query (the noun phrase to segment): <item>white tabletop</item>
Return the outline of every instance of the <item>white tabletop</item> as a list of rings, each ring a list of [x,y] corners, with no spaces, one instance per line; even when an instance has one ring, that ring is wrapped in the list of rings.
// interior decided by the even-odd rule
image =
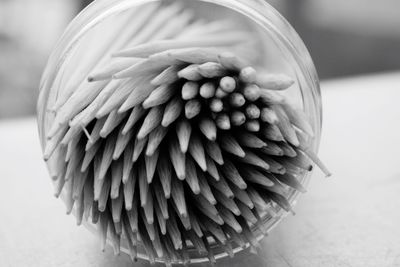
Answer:
[[[373,267],[400,266],[400,156],[400,73],[396,73],[323,82],[324,119],[323,136],[320,155],[335,175],[327,180],[319,171],[315,172],[307,194],[302,196],[296,208],[297,215],[286,218],[262,243],[262,250],[259,256],[244,254],[234,260],[227,259],[219,262],[218,266],[237,266],[306,267],[329,266]],[[35,119],[24,119],[0,122],[0,267],[17,266],[44,267],[63,266],[67,267],[148,266],[142,262],[132,265],[127,256],[113,257],[110,249],[103,254],[99,249],[97,238],[82,227],[77,228],[73,216],[66,216],[63,203],[53,197],[51,183],[41,156]]]

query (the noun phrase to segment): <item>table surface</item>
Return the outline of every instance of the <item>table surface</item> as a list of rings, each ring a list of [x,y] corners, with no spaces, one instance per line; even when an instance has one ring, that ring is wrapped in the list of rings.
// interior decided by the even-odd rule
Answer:
[[[323,82],[324,122],[320,156],[335,175],[327,180],[318,170],[313,174],[308,193],[301,197],[296,208],[297,215],[287,217],[262,243],[262,247],[258,257],[244,252],[234,260],[226,259],[219,262],[217,266],[251,266],[292,267],[341,266],[370,267],[400,266],[400,169],[398,148],[400,151],[400,73],[393,73]],[[117,267],[138,266],[148,266],[143,262],[132,264],[127,256],[113,257],[110,248],[103,254],[99,248],[97,238],[82,227],[77,227],[73,217],[65,215],[64,204],[52,196],[52,187],[40,152],[35,120],[27,119],[0,122],[0,267],[14,266],[47,267],[53,266],[98,267],[113,266]]]

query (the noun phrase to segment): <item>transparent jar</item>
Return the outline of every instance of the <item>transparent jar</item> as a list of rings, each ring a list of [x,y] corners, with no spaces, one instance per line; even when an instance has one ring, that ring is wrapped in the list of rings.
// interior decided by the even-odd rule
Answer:
[[[295,31],[283,17],[271,6],[266,1],[260,0],[187,0],[179,2],[192,9],[196,18],[208,20],[221,17],[228,18],[234,21],[245,30],[251,29],[259,38],[261,45],[257,54],[257,64],[263,68],[273,72],[284,73],[295,78],[295,84],[288,90],[284,92],[292,104],[302,109],[309,118],[312,127],[315,135],[310,145],[311,149],[317,154],[320,140],[322,119],[322,111],[319,80],[311,58],[304,44]],[[97,0],[76,17],[67,29],[51,55],[41,81],[40,92],[37,108],[39,130],[43,151],[48,141],[47,137],[56,115],[52,110],[59,96],[66,90],[79,84],[68,83],[72,74],[82,80],[86,79],[89,70],[79,66],[82,54],[90,58],[91,49],[98,44],[110,42],[109,37],[117,38],[112,33],[114,27],[118,27],[118,18],[143,6],[160,2],[177,2],[175,1],[151,0]],[[266,232],[271,231],[288,213],[282,209],[275,206],[277,215],[273,217],[267,215],[262,219],[264,228],[262,232],[257,226],[253,226],[252,230],[259,240],[263,238]],[[190,254],[191,263],[196,263],[208,261],[206,257],[193,250]],[[222,258],[228,255],[218,244],[214,244],[212,248],[216,259]],[[300,194],[296,190],[291,190],[287,197],[290,203],[294,206]],[[49,160],[47,163],[50,174],[55,173],[56,160]],[[303,175],[300,182],[307,187],[311,172]],[[139,244],[138,251],[138,257],[142,259],[149,259]],[[121,240],[122,251],[128,252],[126,240]],[[90,223],[85,223],[86,227],[95,232],[95,227]],[[234,251],[236,253],[244,249],[238,246]],[[93,62],[97,59],[92,57]]]

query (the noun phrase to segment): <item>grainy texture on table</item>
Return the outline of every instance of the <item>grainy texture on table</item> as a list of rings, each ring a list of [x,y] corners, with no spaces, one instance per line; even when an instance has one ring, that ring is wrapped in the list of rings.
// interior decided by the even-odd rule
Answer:
[[[238,258],[220,261],[218,266],[325,267],[353,266],[358,267],[375,267],[400,266],[400,156],[400,73],[323,82],[324,121],[323,136],[320,155],[334,174],[333,178],[325,179],[319,170],[314,173],[308,193],[301,197],[296,208],[297,215],[287,217],[263,242],[259,256],[243,253]],[[107,267],[149,266],[142,261],[132,265],[127,256],[113,257],[110,248],[103,254],[99,249],[97,238],[82,227],[76,227],[74,217],[65,215],[63,203],[52,196],[52,187],[42,159],[34,118],[18,120],[0,122],[0,267],[14,266],[47,267],[59,266],[88,267]]]

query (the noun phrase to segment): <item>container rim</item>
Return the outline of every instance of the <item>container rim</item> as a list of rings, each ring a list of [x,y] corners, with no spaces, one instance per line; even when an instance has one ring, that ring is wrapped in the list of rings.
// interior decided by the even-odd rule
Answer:
[[[312,117],[315,131],[315,137],[312,149],[317,152],[319,147],[322,123],[322,102],[318,75],[312,59],[305,45],[298,34],[283,16],[277,10],[264,0],[195,0],[202,2],[219,5],[237,12],[258,25],[277,39],[282,46],[290,55],[303,75],[306,88],[300,88],[306,113]],[[70,24],[55,47],[49,59],[40,84],[40,92],[37,107],[39,135],[41,139],[42,149],[44,150],[46,139],[45,133],[48,122],[47,110],[49,95],[54,83],[55,79],[70,53],[84,35],[87,32],[107,17],[134,7],[149,3],[162,1],[164,0],[96,0],[81,12]],[[263,217],[263,224],[268,226],[266,232],[254,227],[258,241],[262,239],[289,214],[285,211],[279,208],[275,218]],[[293,190],[288,198],[291,204],[295,206],[300,193]],[[312,173],[307,173],[302,179],[302,183],[307,187]],[[208,257],[191,259],[191,263],[200,263],[209,261]],[[215,255],[216,260],[229,256],[225,251]],[[84,223],[90,231],[95,232],[94,226],[88,223]],[[146,255],[138,254],[138,258],[145,260],[150,260]],[[234,253],[241,252],[244,248],[239,247],[234,249]],[[122,247],[122,251],[129,254],[128,250]]]

